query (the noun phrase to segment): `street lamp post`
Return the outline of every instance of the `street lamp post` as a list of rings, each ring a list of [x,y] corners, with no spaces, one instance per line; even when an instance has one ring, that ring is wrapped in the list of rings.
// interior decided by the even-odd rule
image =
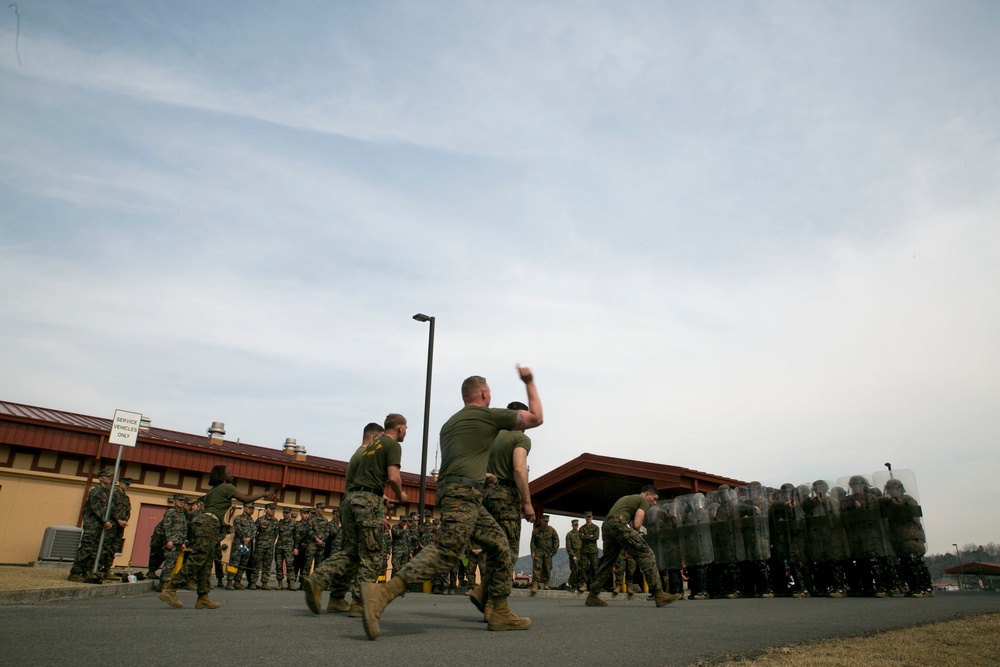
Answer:
[[[418,313],[413,316],[414,320],[421,322],[430,322],[427,361],[423,430],[419,499],[419,520],[421,527],[424,522],[426,486],[429,427],[430,398],[431,394],[433,360],[435,317]]]
[[[963,580],[961,570],[961,566],[962,566],[959,548],[957,543],[952,543],[956,550],[956,555],[958,563],[959,570],[958,574],[958,578],[959,590],[961,591],[963,587]]]

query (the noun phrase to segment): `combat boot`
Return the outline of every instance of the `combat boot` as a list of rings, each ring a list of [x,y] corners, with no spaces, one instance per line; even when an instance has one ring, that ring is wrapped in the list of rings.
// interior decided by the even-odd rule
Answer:
[[[591,591],[588,595],[585,601],[585,606],[608,606],[608,602],[601,599],[598,593]]]
[[[241,581],[237,581],[233,583],[233,586],[235,590],[243,590],[246,588],[242,583]]]
[[[488,598],[488,594],[484,585],[481,583],[469,590],[467,594],[474,605],[481,612],[485,612],[485,604]]]
[[[525,630],[531,627],[531,623],[530,618],[521,618],[514,614],[509,608],[506,596],[493,600],[493,610],[487,626],[489,631]]]
[[[361,583],[360,588],[360,596],[363,609],[363,622],[366,634],[369,640],[374,640],[380,635],[379,619],[386,606],[395,598],[405,594],[407,586],[406,581],[396,576],[384,584]]]
[[[331,596],[327,608],[327,613],[347,613],[354,605],[354,601],[350,605],[343,597],[337,598]]]
[[[323,586],[317,582],[313,581],[312,577],[306,577],[302,583],[302,590],[304,591],[306,603],[311,612],[315,614],[320,614],[321,608],[323,590]]]
[[[254,583],[250,583],[249,587],[247,588],[250,590],[257,590],[258,588],[258,586],[255,581]]]
[[[159,595],[159,599],[176,608],[182,608],[183,604],[176,595],[176,588],[168,585],[163,587],[163,589]]]
[[[346,613],[347,617],[354,618],[363,618],[363,608],[356,600],[352,600]]]
[[[76,583],[84,583],[85,579],[82,575],[76,574],[70,574],[68,577],[68,581]]]
[[[284,581],[282,580],[283,581],[278,581],[277,584],[276,590],[282,590],[284,587]]]
[[[233,582],[228,580],[225,588],[230,591],[235,590],[235,587]]]
[[[260,591],[261,590],[272,590],[268,584],[266,583],[264,583],[259,586]]]
[[[287,590],[291,591],[295,591],[298,590],[298,586],[297,586],[295,581],[293,581],[289,580]]]
[[[206,595],[198,597],[196,602],[195,609],[216,609],[220,607],[220,603],[212,600]]]
[[[531,596],[535,596],[538,592],[539,586],[537,582],[533,581],[531,587],[530,594]]]
[[[654,594],[653,598],[657,607],[663,607],[681,598],[680,594],[671,594],[664,591],[659,591]]]
[[[193,581],[189,581],[185,586],[185,590],[196,591],[197,589],[197,583]]]
[[[485,602],[483,613],[483,622],[488,623],[492,617],[493,607],[493,601],[490,599]]]

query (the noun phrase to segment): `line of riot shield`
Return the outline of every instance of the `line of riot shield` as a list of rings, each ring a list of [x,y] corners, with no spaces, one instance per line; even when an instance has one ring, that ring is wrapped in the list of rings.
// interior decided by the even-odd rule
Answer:
[[[773,597],[767,562],[770,554],[769,501],[766,489],[756,482],[736,489],[739,501],[740,525],[746,559],[743,563],[741,575],[742,594],[747,597]]]
[[[798,489],[792,483],[786,483],[774,492],[769,510],[769,524],[772,548],[770,563],[771,576],[774,593],[780,595],[791,595],[795,597],[806,597],[805,584],[808,572],[807,535],[805,516]]]

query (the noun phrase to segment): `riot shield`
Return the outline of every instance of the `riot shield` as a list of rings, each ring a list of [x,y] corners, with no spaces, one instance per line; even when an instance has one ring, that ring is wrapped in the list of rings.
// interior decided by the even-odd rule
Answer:
[[[677,499],[683,508],[682,523],[680,530],[682,552],[685,564],[689,566],[707,565],[713,561],[713,550],[709,518],[704,495],[700,493],[683,495]]]
[[[921,519],[922,513],[914,472],[908,470],[882,471],[873,474],[873,483],[883,488],[883,495],[880,501],[882,515],[885,521],[888,540],[893,551],[898,556],[923,556],[925,552],[925,536]]]
[[[765,488],[758,484],[751,484],[744,487],[738,487],[737,491],[739,499],[740,527],[743,539],[746,559],[750,561],[766,561],[770,556],[769,500]]]
[[[737,563],[745,560],[745,550],[739,521],[740,517],[736,490],[725,485],[718,490],[718,498],[719,504],[711,520],[710,527],[715,562],[721,564]]]
[[[838,478],[836,485],[846,490],[846,495],[841,504],[841,515],[847,535],[850,558],[885,558],[889,553],[888,542],[881,512],[881,490],[873,486],[870,478],[862,474]]]
[[[655,552],[659,570],[680,570],[683,565],[679,530],[682,522],[681,514],[677,505],[676,499],[660,500],[657,505],[655,532],[657,536]]]
[[[807,537],[805,516],[799,493],[794,485],[787,483],[782,485],[769,509],[772,552],[773,556],[784,561],[801,563],[807,560]]]

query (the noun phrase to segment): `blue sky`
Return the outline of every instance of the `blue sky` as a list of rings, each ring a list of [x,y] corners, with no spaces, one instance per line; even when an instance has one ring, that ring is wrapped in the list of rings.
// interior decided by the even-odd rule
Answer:
[[[24,0],[0,19],[0,390],[6,400],[111,417],[115,407],[146,413],[161,427],[195,433],[224,420],[229,437],[276,448],[293,436],[313,454],[346,459],[365,424],[393,411],[410,417],[403,468],[418,472],[428,327],[410,319],[418,311],[437,316],[431,435],[460,404],[459,385],[471,373],[488,377],[497,403],[523,398],[513,365],[534,367],[546,412],[528,463],[536,477],[585,451],[678,465],[773,485],[878,471],[885,460],[916,473],[931,551],[1000,540],[1000,518],[967,510],[994,506],[991,471],[997,470],[1000,285],[999,7],[992,2],[850,3],[515,2],[213,3],[51,2]]]

